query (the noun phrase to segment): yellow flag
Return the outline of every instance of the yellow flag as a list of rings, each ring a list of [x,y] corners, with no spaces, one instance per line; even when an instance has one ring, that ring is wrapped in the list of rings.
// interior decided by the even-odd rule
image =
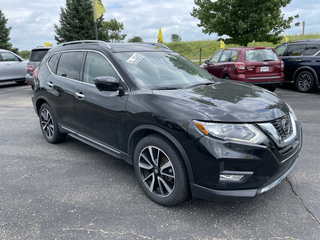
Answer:
[[[102,2],[102,0],[93,0],[94,17],[94,21],[97,22],[97,20],[100,16],[102,14],[106,12],[106,10],[103,5]]]
[[[285,34],[286,42],[289,42],[289,36],[288,38],[287,34]]]
[[[44,46],[47,47],[52,47],[53,45],[53,44],[46,42],[44,42]]]
[[[221,49],[225,49],[226,47],[225,43],[221,40],[220,41],[220,47]]]
[[[157,42],[161,44],[164,44],[163,36],[161,31],[161,27],[160,26],[159,30]]]

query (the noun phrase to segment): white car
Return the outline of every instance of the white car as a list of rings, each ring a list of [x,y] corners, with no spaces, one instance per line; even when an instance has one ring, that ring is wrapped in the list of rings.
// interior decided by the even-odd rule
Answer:
[[[26,69],[27,61],[22,58],[16,54],[10,51],[2,49],[0,49],[0,82],[11,81],[15,81],[19,83],[24,83],[25,81]]]

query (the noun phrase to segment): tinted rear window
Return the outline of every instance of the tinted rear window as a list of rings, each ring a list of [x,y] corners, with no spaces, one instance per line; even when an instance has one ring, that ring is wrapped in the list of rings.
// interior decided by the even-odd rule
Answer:
[[[45,56],[48,51],[48,49],[43,49],[39,50],[33,50],[31,53],[29,61],[31,61],[40,62],[44,56]]]
[[[304,49],[305,44],[292,44],[290,45],[289,45],[287,50],[284,55],[285,56],[300,56],[302,53]]]
[[[307,44],[304,54],[304,56],[312,56],[316,54],[320,51],[320,44],[312,43],[308,43],[310,44]]]
[[[57,75],[73,79],[78,80],[79,80],[79,76],[82,60],[83,52],[64,52],[66,53],[62,53],[58,64],[57,71]]]
[[[278,61],[279,59],[277,54],[271,49],[250,49],[245,51],[245,61],[251,62],[255,62],[272,61]]]

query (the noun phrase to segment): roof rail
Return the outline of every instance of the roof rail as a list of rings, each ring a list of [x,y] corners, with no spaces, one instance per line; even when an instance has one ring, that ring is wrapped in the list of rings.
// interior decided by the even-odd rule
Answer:
[[[77,40],[79,41],[74,41],[66,42],[58,45],[62,46],[66,46],[76,44],[98,44],[102,46],[104,46],[110,49],[111,49],[110,45],[107,42],[98,40]]]
[[[154,46],[168,49],[170,48],[166,46],[166,45],[158,43],[144,42],[135,42],[139,44],[145,44],[154,45]]]
[[[304,42],[313,41],[320,41],[320,39],[303,39],[299,40],[289,41],[289,43],[303,42],[306,41]]]

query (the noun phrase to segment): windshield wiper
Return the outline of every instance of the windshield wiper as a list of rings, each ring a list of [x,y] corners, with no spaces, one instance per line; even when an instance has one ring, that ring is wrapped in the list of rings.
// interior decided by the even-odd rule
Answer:
[[[191,85],[185,88],[192,88],[197,86],[206,85],[210,85],[215,83],[212,82],[202,82],[204,83],[199,83]]]
[[[152,90],[176,90],[180,88],[175,87],[158,87],[156,88],[152,88]]]

